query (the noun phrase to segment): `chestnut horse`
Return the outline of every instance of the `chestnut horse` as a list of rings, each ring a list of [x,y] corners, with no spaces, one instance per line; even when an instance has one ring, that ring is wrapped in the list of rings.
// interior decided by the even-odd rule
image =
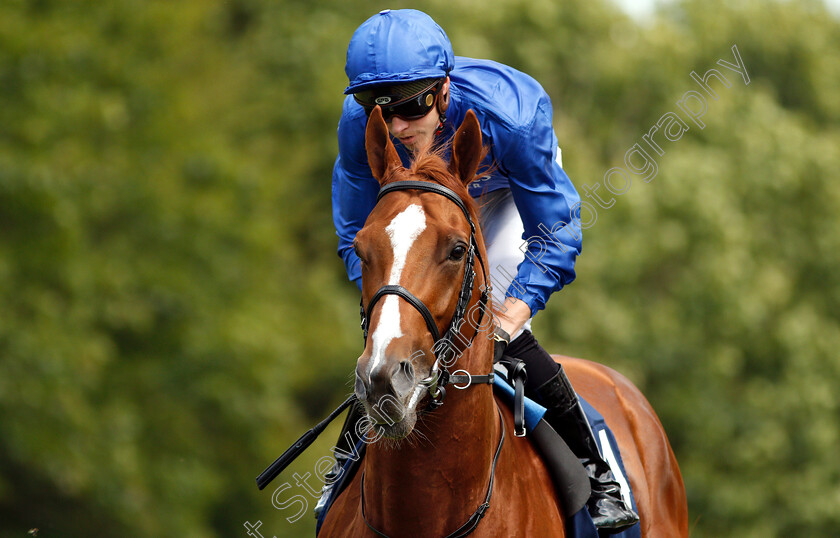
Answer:
[[[483,154],[480,127],[472,110],[455,134],[449,166],[436,153],[420,152],[409,170],[402,166],[378,107],[371,113],[366,132],[366,148],[373,175],[384,186],[406,180],[441,185],[460,198],[460,204],[433,188],[417,189],[408,184],[385,193],[356,237],[355,248],[362,262],[363,304],[374,307],[367,310],[368,339],[356,367],[356,393],[369,415],[370,434],[386,438],[370,443],[360,469],[330,509],[320,530],[320,537],[375,536],[461,536],[471,529],[474,536],[565,536],[563,512],[546,468],[528,438],[513,436],[513,416],[506,406],[496,404],[491,384],[474,384],[465,390],[450,389],[440,407],[429,413],[425,403],[441,396],[434,385],[442,359],[429,352],[455,315],[459,299],[469,301],[470,322],[454,328],[463,343],[454,368],[478,377],[492,372],[493,342],[481,328],[487,321],[476,321],[486,280],[484,243],[478,226],[476,206],[465,186],[474,179]],[[688,521],[685,491],[677,462],[659,420],[644,396],[624,377],[605,366],[578,359],[557,356],[579,394],[601,412],[617,440],[637,504],[643,537],[687,537]],[[469,259],[475,260],[475,282],[467,289],[465,276]],[[391,411],[376,408],[384,397],[400,403]],[[493,494],[483,512],[488,493]]]

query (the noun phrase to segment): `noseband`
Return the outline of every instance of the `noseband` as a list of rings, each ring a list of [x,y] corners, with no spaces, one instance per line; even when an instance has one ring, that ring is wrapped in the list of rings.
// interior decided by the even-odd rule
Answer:
[[[465,260],[464,275],[456,307],[451,320],[442,338],[430,310],[424,303],[403,286],[397,285],[384,285],[374,294],[366,308],[360,303],[361,326],[365,341],[367,341],[370,319],[374,306],[384,295],[396,295],[404,299],[421,314],[434,341],[433,349],[436,360],[428,377],[418,383],[426,386],[432,399],[430,406],[433,409],[441,405],[445,393],[444,386],[451,381],[458,388],[467,388],[473,384],[493,384],[493,374],[485,375],[472,375],[465,371],[463,375],[450,374],[446,367],[455,351],[452,345],[463,324],[474,288],[475,274],[475,261],[477,257],[484,277],[484,285],[478,302],[479,314],[474,335],[463,347],[468,348],[478,333],[478,329],[483,319],[489,298],[489,286],[485,265],[477,247],[476,234],[476,227],[465,204],[455,192],[448,188],[438,184],[420,181],[405,180],[393,182],[381,188],[377,197],[377,204],[387,193],[403,190],[420,190],[434,193],[444,196],[456,204],[464,214],[470,226],[469,244]],[[461,387],[458,383],[466,384]]]

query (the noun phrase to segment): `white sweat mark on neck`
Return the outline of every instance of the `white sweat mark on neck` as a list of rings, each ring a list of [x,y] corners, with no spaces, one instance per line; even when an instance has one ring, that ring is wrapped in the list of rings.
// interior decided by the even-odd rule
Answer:
[[[392,219],[391,223],[385,228],[390,239],[393,252],[393,263],[389,278],[388,285],[398,285],[410,249],[414,242],[426,226],[425,214],[419,205],[413,204],[405,208],[402,212]],[[373,347],[372,358],[368,372],[369,379],[376,368],[384,359],[385,350],[392,340],[402,336],[400,318],[398,297],[394,295],[389,295],[385,297],[377,327],[372,337],[373,341]]]

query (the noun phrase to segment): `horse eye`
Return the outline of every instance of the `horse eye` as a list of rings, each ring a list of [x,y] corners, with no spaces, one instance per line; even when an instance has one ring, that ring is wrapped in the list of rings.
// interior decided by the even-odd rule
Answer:
[[[457,245],[451,252],[448,259],[456,261],[461,260],[464,256],[466,252],[466,248],[461,245]]]

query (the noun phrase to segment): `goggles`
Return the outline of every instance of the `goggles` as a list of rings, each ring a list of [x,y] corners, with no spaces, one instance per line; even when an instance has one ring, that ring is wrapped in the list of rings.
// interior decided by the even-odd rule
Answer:
[[[386,88],[384,92],[366,91],[354,94],[354,98],[363,108],[368,117],[376,105],[380,106],[384,120],[389,121],[394,115],[408,121],[419,119],[427,115],[435,104],[437,95],[442,87],[444,79],[436,79],[430,85],[428,79],[417,83]]]

